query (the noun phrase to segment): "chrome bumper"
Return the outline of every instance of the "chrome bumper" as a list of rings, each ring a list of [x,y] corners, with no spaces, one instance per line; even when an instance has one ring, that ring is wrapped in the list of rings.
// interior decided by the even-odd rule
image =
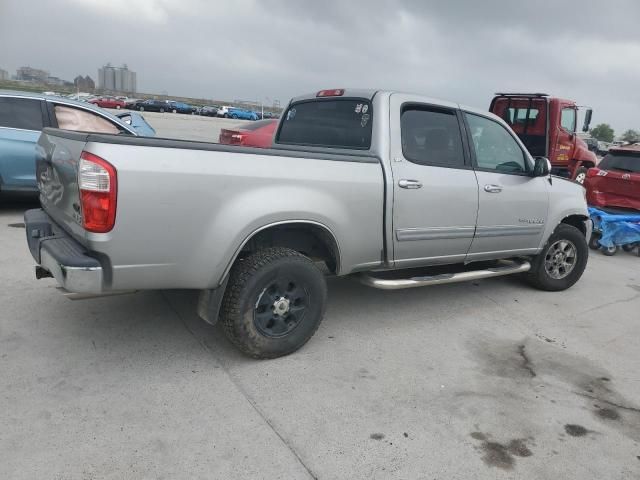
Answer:
[[[102,263],[92,255],[79,243],[51,219],[43,209],[35,209],[26,211],[24,216],[27,241],[31,253],[37,264],[36,273],[36,278],[54,277],[60,286],[69,292],[83,294],[101,294],[109,288],[105,283],[105,277]]]
[[[103,271],[102,267],[79,267],[64,265],[54,258],[46,249],[42,249],[40,254],[41,258],[40,266],[51,273],[61,287],[69,292],[78,293],[98,293],[102,292],[103,284]]]

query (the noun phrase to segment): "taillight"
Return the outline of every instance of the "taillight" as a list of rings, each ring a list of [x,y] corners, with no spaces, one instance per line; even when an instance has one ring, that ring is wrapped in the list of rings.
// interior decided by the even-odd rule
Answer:
[[[322,90],[318,92],[316,96],[319,97],[324,97],[343,96],[344,94],[344,89],[332,89],[330,90]]]
[[[113,228],[115,221],[117,193],[117,182],[116,169],[104,159],[93,154],[83,151],[79,165],[78,182],[80,192],[84,230],[99,233],[109,232]]]
[[[600,171],[598,168],[594,167],[587,170],[587,175],[586,175],[588,178],[598,176],[598,175]]]

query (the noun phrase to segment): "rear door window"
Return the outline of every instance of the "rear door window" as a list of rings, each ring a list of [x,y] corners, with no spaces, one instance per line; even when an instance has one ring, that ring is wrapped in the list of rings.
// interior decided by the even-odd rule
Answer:
[[[44,127],[42,109],[40,100],[34,99],[22,98],[0,97],[0,127],[39,131]]]
[[[277,138],[276,143],[295,145],[366,150],[371,147],[373,111],[370,102],[364,99],[325,99],[301,102],[291,105],[284,115]]]
[[[407,160],[418,164],[460,168],[464,166],[464,158],[462,140],[459,125],[455,111],[410,106],[403,109],[401,116],[401,131],[403,155]]]

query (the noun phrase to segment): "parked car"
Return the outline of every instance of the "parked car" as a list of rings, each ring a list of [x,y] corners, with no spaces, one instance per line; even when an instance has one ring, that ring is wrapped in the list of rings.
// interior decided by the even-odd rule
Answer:
[[[219,136],[219,143],[229,145],[238,145],[265,148],[269,148],[272,144],[274,134],[278,124],[277,120],[259,120],[251,124],[233,129],[222,129]]]
[[[231,108],[228,110],[227,117],[230,118],[235,119],[250,120],[254,121],[258,120],[258,116],[255,112],[238,108]]]
[[[597,153],[602,156],[606,155],[608,153],[610,146],[610,144],[606,142],[600,141],[598,141],[598,151]]]
[[[607,154],[600,162],[597,167],[591,168],[588,172],[585,184],[588,205],[601,208],[606,207],[630,209],[640,211],[640,146],[623,146],[610,149]]]
[[[370,286],[383,289],[398,289],[523,273],[532,286],[549,291],[565,290],[577,282],[586,268],[591,227],[582,185],[550,176],[550,162],[544,158],[534,159],[506,123],[492,113],[402,92],[339,89],[322,91],[292,99],[280,121],[272,149],[257,149],[177,140],[101,135],[45,129],[39,141],[38,173],[42,207],[25,213],[26,238],[40,277],[52,276],[69,292],[96,294],[149,289],[199,289],[198,314],[210,324],[221,320],[224,332],[241,351],[256,358],[271,358],[289,354],[303,346],[318,328],[326,309],[327,290],[321,262],[331,274],[353,277]]]
[[[52,127],[74,130],[91,131],[95,132],[149,136],[155,136],[155,132],[138,113],[122,113],[123,119],[112,115],[98,107],[87,103],[74,101],[63,97],[53,97],[22,92],[0,91],[0,194],[5,195],[34,194],[38,192],[36,180],[35,164],[37,140],[43,128]]]
[[[140,111],[147,111],[164,113],[165,111],[169,111],[170,107],[168,102],[159,100],[147,99],[149,100],[137,101],[132,105],[132,109]]]
[[[125,108],[126,104],[123,100],[113,97],[108,97],[104,96],[89,100],[89,103],[96,105],[102,108],[106,108],[117,109]]]
[[[204,116],[217,117],[218,115],[218,107],[214,106],[203,106],[199,109],[198,114]]]
[[[198,108],[183,102],[173,101],[168,102],[170,112],[174,113],[191,114],[195,114]]]
[[[598,152],[598,140],[594,138],[585,138],[584,141],[587,146],[588,150],[597,154]]]
[[[228,118],[229,116],[229,110],[235,108],[231,106],[223,106],[219,108],[218,107],[218,111],[217,115],[220,117]]]

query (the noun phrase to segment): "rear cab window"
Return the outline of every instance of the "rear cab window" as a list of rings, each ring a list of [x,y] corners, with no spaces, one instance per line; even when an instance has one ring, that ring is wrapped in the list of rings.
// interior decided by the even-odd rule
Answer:
[[[284,114],[276,139],[277,144],[362,150],[368,150],[371,146],[373,115],[371,102],[367,99],[357,98],[319,98],[310,100],[305,100],[292,104]]]
[[[640,173],[640,149],[636,151],[610,153],[605,156],[598,165],[599,170],[605,170],[618,171],[630,173]]]

